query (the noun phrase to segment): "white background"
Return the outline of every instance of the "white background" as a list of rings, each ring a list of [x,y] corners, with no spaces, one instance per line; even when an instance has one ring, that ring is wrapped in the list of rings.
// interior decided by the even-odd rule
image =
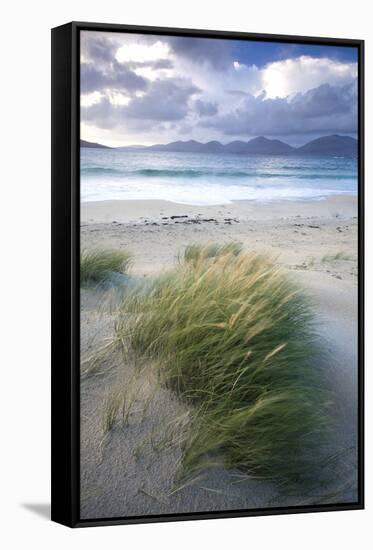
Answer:
[[[367,239],[372,231],[371,199],[372,167],[370,162],[372,109],[372,50],[369,35],[373,29],[368,1],[316,0],[263,0],[257,3],[246,0],[231,0],[220,3],[216,0],[102,0],[24,1],[6,0],[1,7],[1,110],[0,127],[1,151],[0,208],[1,264],[0,306],[2,317],[0,358],[1,410],[0,496],[1,518],[0,543],[3,548],[90,548],[180,549],[225,548],[327,549],[368,548],[368,533],[372,538],[372,446],[369,432],[373,402],[367,403],[367,511],[361,511],[220,520],[71,530],[48,521],[50,453],[50,136],[50,28],[72,20],[214,29],[224,30],[355,38],[366,39],[366,61]],[[367,256],[368,269],[372,259]]]

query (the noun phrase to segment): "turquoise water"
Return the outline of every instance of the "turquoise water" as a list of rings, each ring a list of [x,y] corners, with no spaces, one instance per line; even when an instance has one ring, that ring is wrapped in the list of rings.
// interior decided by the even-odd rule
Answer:
[[[81,201],[159,199],[180,203],[200,205],[207,204],[222,204],[237,200],[254,200],[258,201],[320,199],[334,194],[357,193],[357,159],[347,157],[295,156],[279,156],[188,153],[155,152],[145,151],[134,152],[105,149],[81,148]]]

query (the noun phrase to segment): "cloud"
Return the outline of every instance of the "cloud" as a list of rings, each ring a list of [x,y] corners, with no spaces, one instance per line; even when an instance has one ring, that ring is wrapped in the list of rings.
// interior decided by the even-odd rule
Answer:
[[[93,36],[91,40],[86,41],[86,46],[85,50],[88,57],[96,62],[100,61],[107,62],[111,62],[113,58],[116,48],[116,44],[104,37],[97,37]]]
[[[174,65],[172,59],[160,59],[158,60],[138,61],[134,61],[126,62],[126,67],[132,69],[136,69],[140,68],[147,67],[151,68],[155,70],[159,69],[172,69]]]
[[[167,37],[167,42],[174,54],[178,57],[186,59],[195,64],[209,65],[218,70],[224,70],[232,64],[232,46],[230,41],[224,40],[204,38],[186,37],[176,37]]]
[[[278,136],[331,132],[355,133],[357,129],[357,106],[356,83],[338,87],[325,84],[289,98],[265,98],[263,94],[257,97],[249,95],[243,100],[237,108],[228,113],[200,122],[204,127],[219,129],[224,135],[231,136],[263,135]]]
[[[357,88],[355,82],[344,86],[333,86],[329,84],[324,84],[314,89],[308,91],[302,94],[298,94],[289,102],[296,116],[303,119],[308,119],[324,117],[331,117],[335,115],[342,115],[346,113],[356,114],[357,96]],[[355,126],[357,121],[353,119]]]
[[[81,91],[83,94],[95,92],[100,92],[108,89],[120,91],[130,91],[144,90],[147,86],[147,80],[114,60],[106,69],[99,69],[92,63],[81,63]]]
[[[117,127],[127,123],[132,119],[140,121],[141,128],[154,126],[154,122],[161,122],[176,121],[184,119],[190,110],[189,99],[201,91],[188,79],[174,79],[158,80],[150,83],[146,94],[134,97],[125,105],[113,104],[108,97],[104,96],[97,102],[91,105],[81,107],[82,121],[93,123],[100,128]],[[132,127],[140,125],[132,123]]]
[[[128,106],[127,111],[127,116],[133,118],[143,118],[151,120],[167,121],[170,120],[179,120],[184,118],[189,110],[188,100],[192,96],[200,92],[199,88],[189,81],[185,79],[167,79],[165,80],[158,80],[153,83],[149,91],[145,96],[134,98]]]
[[[211,116],[217,114],[218,110],[217,104],[213,102],[205,101],[198,99],[193,104],[197,113],[201,116]]]
[[[147,43],[141,43],[141,41],[128,41],[116,51],[116,58],[120,63],[133,62],[152,62],[167,59],[169,55],[169,46],[167,42],[158,39],[158,40],[151,44]]]
[[[356,63],[344,63],[326,58],[315,58],[308,56],[300,56],[300,57],[288,59],[271,63],[265,66],[261,71],[262,89],[265,90],[268,98],[284,97],[318,87],[322,84],[328,83],[334,85],[341,85],[357,78],[357,67]]]
[[[118,61],[116,56],[121,44],[120,34],[112,33],[83,32],[81,40],[81,94],[103,93],[110,91],[129,93],[144,90],[147,86],[147,81],[142,75],[136,74],[135,70],[127,64],[123,64]]]
[[[228,95],[243,97],[247,95],[247,92],[245,92],[241,90],[228,89],[224,91],[226,92],[224,93],[230,94]]]
[[[232,136],[249,138],[257,135],[280,136],[299,136],[311,133],[356,133],[357,85],[357,63],[328,58],[326,47],[321,57],[312,57],[307,49],[307,55],[302,55],[302,46],[295,50],[291,47],[288,59],[274,60],[264,65],[260,60],[260,45],[249,42],[239,42],[220,39],[115,33],[82,32],[81,47],[81,112],[84,128],[90,127],[90,140],[100,141],[100,132],[105,129],[105,136],[111,133],[112,141],[122,140],[127,142],[171,141],[181,135],[188,139],[207,141],[212,139],[227,140]]]

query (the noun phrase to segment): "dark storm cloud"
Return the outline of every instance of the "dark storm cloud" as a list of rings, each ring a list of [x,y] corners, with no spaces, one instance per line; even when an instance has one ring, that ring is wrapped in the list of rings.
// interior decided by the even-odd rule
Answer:
[[[115,105],[110,102],[108,98],[104,97],[97,103],[88,107],[82,107],[82,120],[86,122],[92,122],[99,127],[104,128],[112,128],[120,126],[135,120],[139,120],[142,128],[147,127],[151,127],[156,122],[180,121],[190,112],[189,100],[192,96],[200,92],[198,88],[188,80],[176,78],[176,79],[157,80],[150,83],[146,95],[139,97],[134,97],[128,105]],[[138,126],[132,122],[131,127]]]
[[[229,41],[205,38],[183,37],[168,37],[167,42],[174,53],[181,58],[185,58],[197,64],[203,64],[207,63],[217,70],[223,70],[230,66],[233,62],[232,53],[232,47]]]
[[[257,97],[249,95],[239,105],[235,110],[227,114],[200,122],[204,127],[218,129],[228,136],[263,135],[295,135],[322,132],[334,132],[355,133],[357,129],[357,100],[355,83],[339,87],[326,84],[297,95],[292,98],[284,98],[266,99],[261,95]]]
[[[92,63],[85,63],[81,64],[81,93],[88,93],[108,89],[133,92],[132,91],[144,90],[147,86],[147,80],[141,76],[130,70],[124,65],[119,63],[114,59],[111,64],[105,68],[98,68]]]
[[[214,102],[207,101],[203,101],[198,99],[193,104],[196,111],[200,116],[212,116],[218,113],[218,107],[216,103]]]

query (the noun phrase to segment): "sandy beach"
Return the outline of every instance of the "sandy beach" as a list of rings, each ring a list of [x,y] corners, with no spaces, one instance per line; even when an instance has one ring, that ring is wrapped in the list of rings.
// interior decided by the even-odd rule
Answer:
[[[343,195],[318,201],[286,201],[264,204],[242,201],[213,206],[191,206],[161,201],[107,201],[81,203],[81,230],[82,246],[125,248],[134,254],[134,274],[145,276],[168,267],[185,245],[191,242],[228,242],[234,240],[242,242],[245,248],[269,252],[275,255],[280,263],[290,269],[322,272],[343,280],[353,280],[356,276],[356,244],[357,206],[355,197]],[[324,256],[342,252],[352,257],[350,262],[340,262],[336,265],[319,265]],[[308,264],[313,261],[312,270]]]
[[[139,279],[148,278],[172,266],[185,245],[191,243],[240,242],[244,251],[268,252],[287,272],[299,282],[312,299],[318,322],[318,331],[328,353],[325,362],[327,376],[338,397],[335,408],[336,430],[330,446],[338,455],[331,464],[335,475],[328,484],[310,490],[308,494],[285,494],[272,483],[255,480],[232,484],[232,473],[218,467],[191,485],[174,492],[174,478],[179,457],[177,451],[140,452],[139,444],[163,429],[169,419],[181,413],[184,407],[169,390],[162,388],[152,391],[152,379],[142,380],[137,389],[136,403],[125,426],[118,422],[103,441],[102,417],[107,397],[121,387],[129,387],[134,366],[124,365],[119,356],[114,367],[104,375],[83,377],[81,385],[81,515],[87,518],[192,512],[338,502],[352,502],[356,500],[357,315],[357,196],[344,194],[313,201],[282,201],[270,203],[239,201],[224,205],[192,206],[162,201],[120,201],[82,202],[81,207],[81,248],[127,249],[133,256],[132,276]],[[111,309],[106,307],[108,290],[87,287],[81,290],[81,352],[83,357],[96,349],[113,330],[114,316]]]

